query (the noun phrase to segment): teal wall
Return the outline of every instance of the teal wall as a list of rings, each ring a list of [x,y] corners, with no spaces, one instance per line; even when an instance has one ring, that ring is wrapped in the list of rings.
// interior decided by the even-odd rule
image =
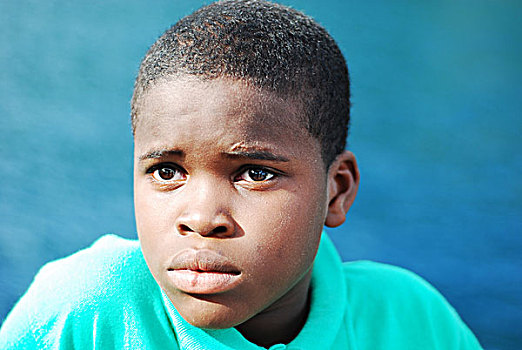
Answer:
[[[426,277],[450,300],[487,349],[522,349],[522,180],[521,132],[522,90],[522,1],[433,1],[347,1],[325,0],[321,1],[283,1],[316,18],[333,34],[346,56],[351,73],[353,94],[353,119],[349,146],[359,158],[363,182],[347,223],[342,228],[330,231],[345,260],[371,259],[404,266]],[[42,264],[85,247],[106,232],[135,238],[132,197],[132,139],[129,126],[129,100],[140,59],[158,35],[178,19],[203,4],[199,1],[67,1],[0,1],[0,218],[0,319],[4,318]]]

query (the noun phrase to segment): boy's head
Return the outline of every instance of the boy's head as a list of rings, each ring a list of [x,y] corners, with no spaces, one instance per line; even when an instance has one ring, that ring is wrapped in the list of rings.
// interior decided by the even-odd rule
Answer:
[[[163,34],[148,51],[142,62],[136,82],[132,105],[132,123],[134,132],[140,115],[140,100],[149,87],[162,80],[185,74],[192,75],[204,80],[223,78],[246,81],[261,89],[275,93],[279,98],[291,101],[302,108],[301,119],[310,134],[319,140],[324,163],[328,166],[345,147],[350,113],[350,96],[348,70],[342,53],[327,31],[310,18],[295,10],[279,5],[262,1],[225,1],[209,5],[182,19]]]
[[[138,233],[145,259],[153,276],[179,312],[189,323],[202,328],[225,328],[235,326],[250,340],[264,345],[291,340],[304,322],[312,267],[319,243],[323,225],[337,226],[342,223],[357,191],[358,173],[354,155],[343,150],[348,118],[348,77],[343,58],[334,42],[323,29],[302,14],[278,5],[257,1],[231,1],[211,5],[182,20],[163,35],[148,52],[142,64],[135,88],[132,111],[135,140],[135,207]],[[330,132],[336,141],[329,140]]]

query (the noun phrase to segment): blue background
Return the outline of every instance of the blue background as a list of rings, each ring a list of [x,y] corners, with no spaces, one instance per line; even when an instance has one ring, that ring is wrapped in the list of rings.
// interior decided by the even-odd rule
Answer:
[[[305,2],[283,1],[318,19],[336,38],[347,59],[351,73],[353,94],[353,120],[349,145],[359,158],[362,180],[359,195],[344,227],[330,231],[345,260],[371,259],[407,267],[429,280],[450,300],[487,349],[520,349],[522,345],[522,180],[521,132],[522,88],[522,1],[405,1],[347,1],[325,0]],[[104,233],[114,233],[136,238],[132,202],[132,140],[129,123],[129,102],[139,61],[153,41],[176,20],[202,5],[201,1],[51,1],[22,0],[0,2],[0,216],[0,320],[4,318],[42,264],[87,246]]]

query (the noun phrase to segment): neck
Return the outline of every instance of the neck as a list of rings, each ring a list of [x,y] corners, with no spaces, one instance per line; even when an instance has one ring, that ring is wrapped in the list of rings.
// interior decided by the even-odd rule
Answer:
[[[310,304],[310,291],[311,269],[296,285],[283,296],[267,308],[250,319],[236,327],[243,336],[251,342],[267,348],[275,344],[287,344],[293,340],[299,333],[306,322],[308,316]]]

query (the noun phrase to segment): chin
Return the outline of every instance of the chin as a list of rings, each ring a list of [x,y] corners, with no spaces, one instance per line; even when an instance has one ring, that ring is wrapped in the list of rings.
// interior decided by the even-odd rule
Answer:
[[[230,328],[239,325],[253,316],[248,314],[240,305],[229,306],[217,300],[211,296],[202,296],[186,295],[185,299],[173,303],[176,309],[185,320],[192,325],[199,328],[210,329],[221,329]]]

